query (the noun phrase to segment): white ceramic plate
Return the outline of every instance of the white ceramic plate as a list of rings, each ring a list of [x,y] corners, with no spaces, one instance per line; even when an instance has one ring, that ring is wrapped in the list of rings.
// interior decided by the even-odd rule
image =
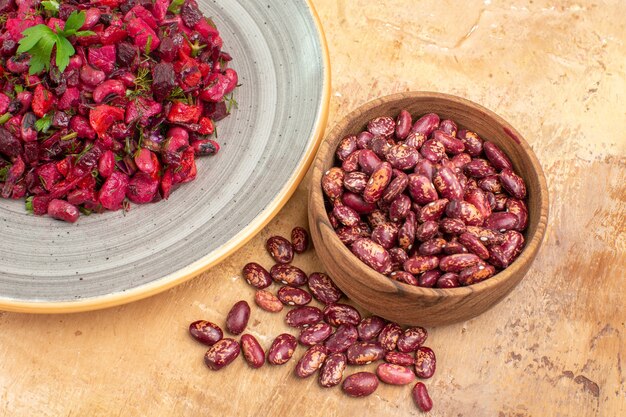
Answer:
[[[241,87],[234,92],[239,105],[230,117],[218,123],[219,142],[222,147],[218,155],[199,160],[197,179],[173,192],[168,201],[140,206],[135,204],[127,214],[121,211],[81,217],[77,223],[71,224],[26,214],[23,201],[0,200],[0,309],[33,312],[67,312],[101,308],[136,300],[164,290],[184,281],[213,266],[246,242],[275,215],[291,195],[306,172],[322,137],[327,118],[330,82],[327,48],[317,15],[307,0],[198,0],[201,9],[214,20],[223,37],[225,50],[233,56],[232,67],[238,71]]]

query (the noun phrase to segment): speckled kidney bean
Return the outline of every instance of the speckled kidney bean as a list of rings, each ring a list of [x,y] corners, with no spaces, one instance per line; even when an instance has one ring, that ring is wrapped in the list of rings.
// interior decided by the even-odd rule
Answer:
[[[467,253],[468,251],[466,247],[459,242],[453,238],[447,243],[445,248],[443,250],[445,254],[449,255],[463,253]]]
[[[503,189],[501,184],[497,175],[491,175],[486,177],[479,179],[478,182],[478,186],[485,191],[487,191],[496,194],[501,193]]]
[[[463,199],[464,192],[455,173],[450,168],[442,167],[437,169],[433,175],[433,184],[441,197],[449,199]]]
[[[328,215],[329,222],[333,228],[334,229],[340,228],[339,227],[340,225],[338,220],[336,218],[332,213],[333,212],[329,212]]]
[[[414,365],[415,361],[414,357],[411,354],[394,351],[390,351],[385,354],[384,360],[388,363],[403,366],[410,366]]]
[[[323,317],[322,311],[319,308],[311,306],[300,306],[293,309],[287,313],[285,317],[285,321],[288,326],[297,328],[302,327],[307,327],[321,321]]]
[[[420,210],[418,218],[420,222],[435,221],[440,219],[447,208],[449,204],[449,200],[444,198],[436,200],[423,206]]]
[[[526,197],[526,186],[522,178],[516,174],[510,169],[504,169],[500,172],[499,177],[500,181],[504,189],[512,196],[517,199],[522,200]]]
[[[359,166],[361,167],[361,171],[370,176],[382,162],[378,156],[370,149],[364,149],[359,152]]]
[[[470,156],[475,157],[479,156],[483,150],[483,142],[481,138],[475,133],[470,131],[462,130],[458,131],[457,136],[464,144],[467,152]]]
[[[291,242],[294,252],[300,254],[304,253],[308,249],[309,243],[309,235],[306,229],[299,227],[294,227],[291,233]]]
[[[357,143],[355,134],[350,136],[344,137],[339,143],[336,150],[336,155],[339,160],[343,161],[352,153],[357,150]]]
[[[355,193],[349,192],[345,192],[342,197],[342,203],[351,208],[360,214],[368,214],[372,212],[377,209],[376,203],[369,203],[364,200],[361,196]]]
[[[498,194],[494,194],[495,204],[495,208],[492,210],[497,211],[501,211],[505,210],[506,206],[506,201],[508,200],[509,196],[505,193],[500,193]]]
[[[317,300],[326,305],[336,303],[341,298],[343,294],[339,288],[334,283],[328,275],[324,273],[314,272],[309,276],[308,285],[310,292]]]
[[[392,202],[389,211],[389,216],[392,221],[399,221],[405,219],[411,208],[412,203],[409,197],[403,194],[401,194]]]
[[[444,147],[447,153],[456,155],[461,153],[465,151],[465,147],[464,142],[460,140],[441,130],[435,130],[432,135],[433,140],[440,142]]]
[[[419,133],[427,137],[435,130],[439,127],[440,122],[440,118],[437,114],[433,113],[428,113],[419,118],[413,125],[410,132]]]
[[[276,337],[268,351],[267,358],[268,362],[274,365],[281,365],[290,360],[294,353],[297,346],[297,341],[295,337],[287,333],[283,333]]]
[[[365,202],[372,203],[380,200],[392,177],[392,168],[390,162],[382,162],[374,171],[371,175],[363,192],[363,198]]]
[[[412,125],[412,117],[410,113],[403,108],[399,113],[396,119],[395,134],[396,138],[403,140],[407,137],[411,129]]]
[[[426,140],[425,136],[419,133],[414,132],[410,132],[404,142],[405,145],[412,147],[416,149],[420,149],[423,144]]]
[[[489,278],[495,274],[495,269],[492,265],[482,263],[463,269],[458,275],[458,280],[459,284],[465,286],[474,284]]]
[[[312,300],[312,296],[306,291],[299,288],[292,287],[288,286],[282,286],[277,293],[277,297],[283,304],[293,306],[301,306],[309,304]]]
[[[357,329],[354,325],[348,324],[341,324],[336,330],[324,343],[324,344],[328,349],[330,353],[345,352],[347,348],[358,340],[358,333]]]
[[[467,226],[477,226],[483,224],[484,220],[479,210],[472,204],[463,200],[450,200],[445,209],[446,215],[451,218],[456,218],[462,220]]]
[[[424,412],[429,412],[432,408],[433,404],[426,387],[422,382],[417,382],[415,386],[413,387],[412,392],[412,396],[414,401],[419,408]]]
[[[449,119],[445,119],[440,122],[439,129],[440,130],[444,132],[453,137],[457,137],[456,136],[458,130],[458,126],[454,121]]]
[[[432,377],[436,369],[436,357],[433,351],[429,347],[421,346],[416,350],[415,359],[415,373],[419,378],[426,379]]]
[[[419,274],[437,268],[439,265],[439,258],[436,256],[415,256],[410,258],[404,263],[403,268],[404,270],[413,274]]]
[[[375,136],[370,142],[369,146],[371,151],[373,151],[379,158],[386,159],[386,155],[390,148],[395,144],[392,139],[381,136]]]
[[[485,195],[490,207],[492,211],[496,209],[497,205],[495,194],[491,192],[485,191]]]
[[[236,303],[232,307],[229,312],[226,319],[226,327],[229,332],[236,335],[241,334],[245,329],[247,325],[250,315],[250,306],[245,300],[241,300]]]
[[[438,162],[447,155],[444,146],[441,142],[431,139],[425,141],[420,150],[420,154],[425,158],[429,160],[434,163]]]
[[[441,272],[437,270],[431,270],[423,273],[418,277],[417,281],[417,285],[421,287],[429,288],[434,287],[438,279],[441,274]]]
[[[307,280],[306,274],[300,269],[292,265],[286,264],[275,264],[270,270],[270,274],[273,280],[283,284],[297,287],[306,284]]]
[[[419,327],[412,327],[405,330],[400,336],[397,342],[397,347],[398,351],[405,353],[413,352],[414,351],[425,342],[428,336],[426,329]]]
[[[342,162],[341,166],[342,170],[346,173],[354,172],[358,171],[359,167],[359,158],[360,150],[357,150],[346,157]]]
[[[345,354],[341,353],[333,353],[328,355],[321,368],[318,379],[321,386],[327,388],[335,386],[339,384],[343,378],[343,374],[347,365],[347,360]]]
[[[410,368],[398,365],[387,363],[382,363],[377,366],[376,372],[378,376],[381,381],[387,384],[394,385],[405,385],[410,383],[415,380],[415,374]]]
[[[268,252],[275,261],[280,264],[285,264],[290,263],[293,259],[294,254],[292,245],[290,241],[281,236],[272,236],[267,240],[266,244],[266,248]]]
[[[495,266],[503,269],[509,266],[517,256],[521,253],[524,243],[524,238],[522,234],[514,230],[510,230],[504,233],[504,242],[499,245],[494,245],[489,248],[491,256],[490,255],[489,262]]]
[[[255,337],[249,334],[243,334],[241,338],[240,342],[243,355],[247,363],[253,368],[259,368],[264,365],[265,359],[265,353],[263,349]]]
[[[504,242],[504,235],[500,232],[489,229],[483,227],[473,226],[467,226],[467,232],[477,237],[484,245],[489,246],[496,244],[500,244]]]
[[[211,322],[204,320],[199,320],[190,324],[189,329],[191,336],[198,341],[208,346],[212,346],[213,345],[223,338],[223,332],[219,326]]]
[[[377,376],[370,372],[357,372],[357,373],[350,375],[343,381],[342,388],[346,394],[352,397],[363,397],[371,395],[378,388],[379,382]]]
[[[414,244],[416,232],[416,217],[414,212],[409,211],[406,216],[405,220],[398,232],[398,241],[399,249],[410,250]],[[401,262],[403,263],[406,259]]]
[[[510,213],[516,216],[518,220],[517,227],[516,225],[515,230],[522,231],[526,229],[528,224],[528,210],[526,205],[523,201],[516,199],[512,198],[508,198],[505,205],[506,210]]]
[[[283,305],[280,301],[275,295],[270,292],[266,290],[257,290],[255,294],[255,303],[261,308],[266,311],[275,313],[279,312],[283,309]]]
[[[412,274],[408,272],[400,270],[391,273],[389,276],[390,279],[410,285],[418,285],[418,279]]]
[[[336,327],[345,324],[351,324],[355,326],[359,324],[361,320],[361,316],[357,309],[349,305],[337,303],[335,304],[331,304],[326,306],[323,312],[324,321],[331,325]]]
[[[492,165],[486,160],[477,158],[464,165],[463,170],[465,174],[472,178],[481,179],[490,176],[495,175],[496,171]]]
[[[416,148],[408,146],[405,144],[398,144],[391,147],[386,154],[387,161],[391,164],[393,168],[401,170],[408,170],[414,168],[420,158],[420,155]]]
[[[392,351],[396,349],[398,339],[402,333],[401,327],[397,324],[392,322],[386,324],[378,335],[377,340],[385,351]]]
[[[357,135],[357,145],[358,149],[369,149],[369,144],[371,140],[374,136],[370,132],[364,131]]]
[[[347,226],[356,226],[360,221],[360,216],[356,211],[349,207],[341,204],[334,205],[334,207],[332,212],[339,221],[341,223]]]
[[[512,170],[513,166],[511,161],[505,153],[495,144],[486,140],[483,145],[483,149],[485,154],[487,158],[492,164],[496,169],[501,170],[508,169]]]
[[[439,262],[439,267],[442,271],[447,272],[459,272],[463,269],[471,266],[476,264],[480,262],[480,258],[476,255],[472,253],[465,254],[461,254],[449,255],[442,258]]]
[[[457,170],[462,170],[462,169],[467,163],[471,162],[472,158],[469,154],[464,152],[456,155],[450,160],[451,162]]]
[[[462,234],[458,238],[460,243],[464,245],[468,250],[476,255],[480,258],[484,260],[489,258],[490,254],[487,248],[479,238],[472,234],[467,232]]]
[[[424,176],[430,181],[432,181],[433,175],[435,170],[435,166],[432,162],[427,159],[421,159],[417,164],[414,170],[415,174]]]
[[[353,344],[347,349],[346,354],[349,365],[366,365],[384,358],[385,351],[378,342],[363,341],[365,342],[357,342]]]
[[[374,228],[371,235],[371,240],[380,245],[385,249],[389,249],[395,246],[398,236],[398,227],[396,224],[387,222],[380,225]]]
[[[439,225],[436,221],[432,220],[428,220],[417,227],[415,235],[418,240],[423,242],[431,239],[436,236],[439,230]]]
[[[391,272],[391,260],[388,252],[380,245],[367,238],[359,238],[352,244],[351,249],[352,253],[363,262],[370,267],[380,273],[387,273]]]
[[[357,226],[350,227],[344,226],[336,230],[336,234],[343,244],[350,245],[355,242],[358,238],[363,237],[360,228]]]
[[[391,203],[397,197],[402,194],[407,187],[409,182],[408,177],[404,172],[400,171],[394,170],[394,177],[389,184],[385,190],[381,198],[383,202],[387,203]]]
[[[445,273],[439,277],[435,286],[438,288],[452,288],[459,287],[460,283],[459,282],[459,275],[455,273]]]
[[[386,136],[390,136],[394,134],[395,130],[395,121],[390,117],[386,116],[382,116],[373,119],[368,122],[367,126],[367,130],[374,135]]]
[[[270,274],[267,270],[257,263],[252,262],[245,265],[242,272],[243,276],[247,283],[251,285],[256,288],[261,289],[269,287],[271,285],[272,281]]]
[[[496,230],[502,232],[509,230],[518,229],[519,219],[515,214],[507,212],[494,212],[491,216],[486,219],[484,223],[484,227],[492,230]]]
[[[418,249],[418,253],[423,256],[428,256],[441,254],[447,243],[446,239],[440,238],[433,238],[421,244]]]
[[[385,325],[386,321],[380,317],[375,315],[373,315],[366,318],[362,319],[357,327],[358,335],[359,340],[364,341],[369,341],[375,339],[381,331]]]
[[[471,204],[478,209],[480,213],[482,218],[487,219],[492,213],[492,209],[485,193],[483,190],[476,188],[469,190],[465,193],[465,201]]]
[[[354,193],[362,193],[366,186],[369,179],[368,175],[362,172],[356,171],[358,172],[350,172],[345,175],[343,184],[346,189]]]
[[[322,343],[331,335],[333,331],[331,326],[328,324],[323,322],[319,322],[308,327],[302,329],[298,339],[300,343],[306,346],[311,346]]]
[[[337,167],[333,167],[328,170],[322,177],[322,187],[325,194],[329,199],[333,200],[338,199],[342,196],[343,192],[343,181],[345,173],[342,169]]]
[[[408,189],[413,200],[419,204],[426,204],[438,199],[438,195],[434,185],[428,177],[417,174],[410,174],[408,177]]]
[[[205,353],[204,360],[206,366],[213,370],[220,370],[234,361],[240,355],[240,345],[236,340],[229,338],[223,338],[217,342]]]
[[[401,270],[404,262],[408,259],[408,255],[405,250],[399,247],[395,247],[388,250],[391,259],[392,267],[392,271],[397,271]]]
[[[464,233],[466,230],[466,226],[461,220],[457,219],[446,218],[439,221],[439,227],[442,232],[449,234],[456,235]]]
[[[306,378],[312,375],[320,369],[327,357],[328,352],[326,347],[322,345],[315,345],[308,349],[297,363],[295,370],[296,375],[301,378]]]

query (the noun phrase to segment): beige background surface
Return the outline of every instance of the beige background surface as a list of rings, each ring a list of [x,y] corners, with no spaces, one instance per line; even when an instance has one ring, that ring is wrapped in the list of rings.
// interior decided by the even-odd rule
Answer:
[[[438,372],[427,384],[435,403],[432,416],[626,416],[626,310],[623,303],[626,292],[626,31],[623,25],[625,2],[551,1],[466,1],[418,1],[314,0],[326,29],[331,55],[333,83],[330,126],[359,104],[380,95],[406,90],[433,90],[465,96],[498,112],[526,136],[545,168],[551,195],[550,222],[544,245],[529,275],[505,301],[475,320],[430,330],[429,344],[438,354]],[[294,225],[306,225],[306,183],[302,184],[287,206],[264,231],[224,263],[188,283],[150,299],[108,310],[75,315],[41,316],[0,313],[0,416],[181,416],[185,415],[238,416],[421,416],[410,399],[410,387],[381,386],[373,396],[359,400],[346,398],[338,388],[323,391],[313,379],[298,381],[292,372],[295,361],[285,366],[250,370],[242,359],[216,374],[202,364],[204,348],[187,337],[187,323],[203,317],[221,324],[230,306],[239,299],[252,300],[252,291],[239,277],[240,268],[250,259],[271,266],[262,244],[271,234],[287,234]],[[276,334],[287,330],[281,316],[254,310],[249,329],[266,348]],[[320,268],[312,251],[296,260],[308,273]]]

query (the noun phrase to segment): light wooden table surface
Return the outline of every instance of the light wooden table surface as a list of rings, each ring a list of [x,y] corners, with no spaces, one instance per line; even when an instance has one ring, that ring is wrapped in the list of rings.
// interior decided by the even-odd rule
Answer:
[[[329,127],[357,105],[380,95],[406,90],[433,90],[465,96],[499,113],[527,137],[546,171],[551,197],[550,219],[546,240],[528,276],[506,300],[480,317],[457,325],[431,329],[428,343],[438,355],[438,373],[427,383],[434,401],[432,416],[626,416],[626,273],[626,31],[623,26],[626,4],[617,0],[610,2],[529,0],[499,1],[314,0],[326,29],[331,55],[333,84]],[[202,318],[222,323],[230,306],[239,299],[252,300],[253,291],[239,277],[240,268],[250,259],[271,266],[262,244],[270,234],[287,234],[294,225],[306,225],[306,186],[304,182],[282,212],[249,244],[213,270],[166,293],[125,306],[86,314],[43,316],[0,313],[0,416],[325,416],[421,416],[410,399],[410,387],[383,386],[367,399],[349,399],[338,388],[321,390],[314,379],[298,380],[292,374],[295,361],[286,366],[250,370],[242,359],[216,374],[203,365],[204,348],[188,338],[188,322]],[[287,330],[280,316],[253,310],[250,329],[267,348],[273,336]],[[310,273],[320,267],[311,251],[295,261]]]

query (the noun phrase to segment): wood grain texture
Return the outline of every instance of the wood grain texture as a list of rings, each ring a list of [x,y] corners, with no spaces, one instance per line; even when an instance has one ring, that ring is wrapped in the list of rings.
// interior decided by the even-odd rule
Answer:
[[[438,91],[464,96],[497,112],[521,132],[536,153],[546,173],[551,202],[547,235],[530,272],[508,297],[483,315],[465,322],[429,329],[428,345],[438,354],[437,374],[426,382],[434,402],[430,417],[609,417],[626,415],[626,312],[624,308],[626,249],[626,117],[623,93],[626,89],[626,29],[622,22],[626,9],[624,2],[523,0],[490,2],[470,0],[462,4],[445,0],[424,0],[414,4],[401,0],[375,1],[314,0],[325,26],[331,52],[333,85],[330,127],[360,105],[379,96],[410,90]],[[274,234],[288,235],[293,225],[306,225],[306,181],[278,216],[263,231],[224,263],[175,289],[143,301],[106,310],[74,315],[40,316],[0,313],[0,417],[222,416],[365,417],[423,416],[410,401],[410,387],[380,386],[376,394],[364,399],[348,399],[337,389],[322,390],[314,380],[297,381],[291,365],[250,370],[242,359],[218,373],[212,373],[201,363],[205,349],[187,336],[187,325],[200,317],[222,323],[232,304],[240,299],[252,300],[253,291],[240,279],[240,268],[251,259],[271,267],[271,260],[263,248],[265,239]],[[282,317],[254,310],[249,329],[267,349],[273,336],[288,330]],[[309,273],[321,267],[313,251],[297,258],[296,264]]]
[[[368,310],[385,318],[402,324],[436,326],[468,320],[480,314],[500,301],[521,281],[529,269],[539,249],[545,233],[548,214],[548,191],[543,171],[533,151],[521,135],[507,122],[489,110],[470,101],[451,95],[423,92],[407,92],[382,97],[368,102],[347,115],[332,129],[320,147],[313,166],[308,203],[309,226],[321,263],[334,279],[337,285],[354,301]],[[365,129],[368,121],[381,116],[390,116],[395,118],[402,108],[413,114],[413,121],[427,113],[433,112],[439,114],[442,120],[449,119],[456,121],[459,128],[474,131],[482,138],[493,142],[502,148],[512,160],[515,171],[523,177],[527,186],[529,217],[529,228],[524,232],[526,244],[522,253],[508,268],[488,280],[466,287],[447,289],[423,288],[394,281],[368,267],[357,259],[339,239],[329,222],[324,203],[321,181],[323,174],[335,164],[335,148],[344,137],[357,134]]]

